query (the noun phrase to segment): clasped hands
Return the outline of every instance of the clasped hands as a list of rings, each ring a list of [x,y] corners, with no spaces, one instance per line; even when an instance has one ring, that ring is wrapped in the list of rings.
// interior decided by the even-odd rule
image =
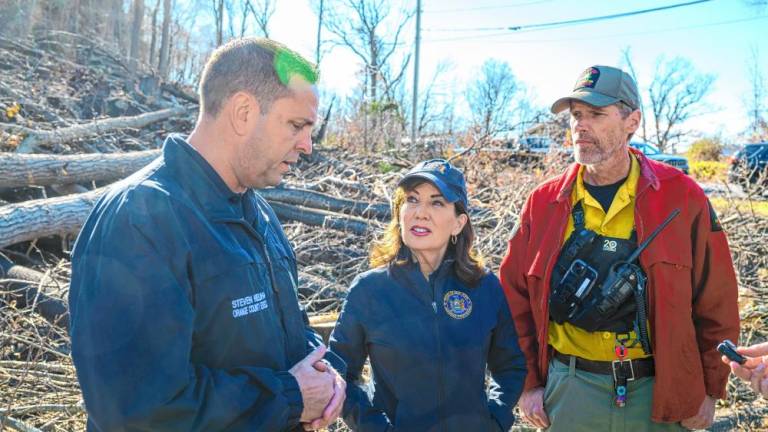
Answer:
[[[322,358],[327,350],[325,346],[321,345],[314,350],[305,358],[292,367],[289,371],[296,379],[299,385],[304,405],[300,420],[304,429],[308,431],[325,428],[339,416],[343,407],[346,394],[346,382],[330,364]]]

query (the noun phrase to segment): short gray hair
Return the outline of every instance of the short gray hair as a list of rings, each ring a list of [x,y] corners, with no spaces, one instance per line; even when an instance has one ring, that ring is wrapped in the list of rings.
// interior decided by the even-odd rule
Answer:
[[[619,111],[622,119],[625,119],[636,110],[627,104],[621,101],[615,103],[615,104]],[[634,134],[630,133],[627,138],[627,143],[631,142],[631,139]]]
[[[631,113],[635,111],[635,109],[631,107],[627,104],[622,101],[620,101],[615,103],[619,111],[622,118],[622,119],[626,119]]]
[[[205,66],[200,80],[199,91],[201,110],[204,114],[214,117],[218,115],[225,101],[239,91],[246,91],[255,97],[263,114],[267,112],[275,100],[291,95],[291,91],[288,85],[292,76],[299,75],[311,84],[315,84],[318,77],[316,66],[284,45],[270,39],[250,37],[235,39],[219,47],[212,53]]]

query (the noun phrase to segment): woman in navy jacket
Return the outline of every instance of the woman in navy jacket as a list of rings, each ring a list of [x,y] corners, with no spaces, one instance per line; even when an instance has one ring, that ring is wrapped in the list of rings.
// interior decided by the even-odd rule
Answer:
[[[481,258],[473,247],[474,234],[467,212],[468,202],[464,175],[447,161],[437,159],[419,163],[400,182],[392,200],[392,220],[382,238],[373,246],[370,259],[373,269],[358,276],[352,284],[343,310],[331,338],[330,348],[347,362],[347,396],[343,412],[345,421],[354,431],[507,431],[515,421],[512,410],[520,395],[526,372],[525,363],[506,301],[497,277],[485,269]],[[371,362],[374,392],[371,398],[360,378],[367,357]],[[490,371],[493,381],[486,384],[486,368]]]

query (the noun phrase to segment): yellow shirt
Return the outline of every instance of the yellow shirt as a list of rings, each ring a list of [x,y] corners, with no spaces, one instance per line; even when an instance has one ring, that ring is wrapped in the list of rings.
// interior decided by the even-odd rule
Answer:
[[[585,216],[585,227],[596,232],[601,235],[625,239],[630,238],[634,225],[634,215],[635,195],[640,172],[640,167],[635,157],[631,155],[631,166],[629,174],[626,180],[619,188],[606,214],[598,201],[587,192],[583,180],[583,165],[579,171],[571,197],[572,205],[582,200]],[[616,344],[616,333],[610,332],[589,332],[568,323],[558,324],[550,320],[548,343],[559,352],[592,360],[607,361],[617,359],[614,351]],[[629,348],[626,358],[640,358],[647,357],[638,343],[636,347]],[[574,229],[573,218],[569,216],[564,239],[570,236]],[[635,333],[630,332],[631,340],[637,339]]]

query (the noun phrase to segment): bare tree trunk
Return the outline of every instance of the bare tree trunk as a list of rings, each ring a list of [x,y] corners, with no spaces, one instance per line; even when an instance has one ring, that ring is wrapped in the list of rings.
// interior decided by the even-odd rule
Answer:
[[[225,9],[227,18],[226,22],[228,27],[227,40],[229,40],[235,37],[234,22],[234,5],[232,0],[226,0],[225,3]]]
[[[190,49],[190,34],[186,31],[183,36],[184,38],[184,45],[183,50],[178,56],[178,60],[179,66],[177,70],[177,77],[176,81],[181,82],[187,74],[187,70],[189,65]]]
[[[160,0],[157,0],[153,9],[152,16],[152,27],[150,49],[148,63],[151,67],[155,67],[158,63],[155,62],[155,58],[157,39],[157,17],[160,5]]]
[[[370,96],[372,101],[376,103],[377,97],[377,88],[378,68],[379,68],[375,34],[371,33],[369,36],[370,46],[369,44],[371,62],[370,63],[368,72],[370,76]]]
[[[170,51],[170,34],[171,12],[171,0],[163,0],[163,19],[162,34],[159,65],[158,69],[161,79],[165,80],[168,75],[168,71]]]
[[[133,16],[131,34],[130,50],[129,55],[131,59],[131,63],[130,64],[131,68],[135,70],[138,62],[139,56],[142,26],[144,14],[144,0],[133,0]]]
[[[166,66],[167,71],[166,75],[166,79],[169,79],[171,71],[173,70],[174,64],[174,45],[176,42],[176,37],[178,36],[178,32],[179,26],[178,22],[171,22],[171,26],[178,30],[170,32],[169,37],[167,60],[168,62]]]
[[[630,49],[628,46],[622,52],[623,57],[626,64],[629,70],[630,74],[639,88],[639,82],[634,65],[632,61]],[[641,122],[640,135],[643,141],[648,141],[647,126],[647,120],[643,106],[639,107],[642,114],[641,118]]]
[[[323,24],[324,4],[324,0],[319,0],[318,23],[317,35],[316,46],[316,57],[315,62],[318,67],[320,63],[321,51],[321,32]]]
[[[91,0],[78,0],[78,10],[75,12],[78,16],[78,27],[80,31],[79,33],[85,35],[93,35],[98,34],[98,29],[96,25],[94,25],[92,17],[95,12]]]
[[[256,4],[249,2],[248,4],[259,28],[265,38],[269,38],[268,24],[275,11],[275,4],[270,0],[256,0]]]
[[[336,99],[335,94],[329,104],[325,114],[323,118],[319,128],[312,135],[312,142],[318,144],[322,143],[324,140],[331,115],[334,103]]]
[[[247,19],[250,13],[250,9],[252,9],[252,4],[251,6],[250,0],[246,0],[242,8],[241,14],[240,33],[240,38],[244,37],[246,31],[247,25]]]
[[[678,57],[664,62],[663,56],[658,58],[655,75],[648,90],[649,97],[654,118],[654,125],[655,144],[661,152],[666,152],[670,146],[674,151],[674,144],[689,132],[682,129],[683,124],[690,118],[702,113],[703,99],[711,92],[715,76],[707,74],[698,74],[688,59]]]
[[[42,186],[57,184],[87,183],[93,181],[111,181],[123,178],[145,166],[160,155],[160,150],[147,150],[149,151],[107,154],[102,153],[69,155],[31,154],[0,153],[0,188],[8,188],[32,185]]]
[[[118,49],[123,50],[125,45],[124,41],[123,32],[125,17],[123,10],[123,0],[112,0],[112,7],[110,13],[112,24],[113,39]]]
[[[224,12],[224,0],[212,0],[212,4],[214,15],[214,19],[216,27],[216,47],[221,46],[223,42]]]
[[[38,5],[38,0],[31,0],[27,3],[28,11],[29,11],[27,20],[26,24],[27,34],[30,34],[32,29],[35,27],[36,21],[36,12]]]
[[[72,7],[70,14],[70,24],[69,28],[71,32],[75,34],[79,34],[79,22],[80,18],[79,14],[80,6],[80,0],[73,0]]]
[[[759,142],[762,138],[763,129],[765,122],[763,116],[766,92],[768,93],[765,79],[763,75],[763,71],[760,67],[760,53],[757,45],[752,45],[750,52],[750,56],[747,63],[747,70],[749,78],[750,89],[746,100],[748,109],[750,138],[753,142]]]
[[[379,64],[378,53],[375,34],[372,31],[369,36],[370,61],[368,72],[370,76],[370,98],[368,106],[366,107],[370,112],[369,108],[373,106],[378,106],[378,96],[377,92],[378,84],[378,74]],[[371,113],[371,128],[375,134],[376,132],[379,121],[379,114],[378,110]],[[372,145],[374,149],[377,142],[373,142]]]

